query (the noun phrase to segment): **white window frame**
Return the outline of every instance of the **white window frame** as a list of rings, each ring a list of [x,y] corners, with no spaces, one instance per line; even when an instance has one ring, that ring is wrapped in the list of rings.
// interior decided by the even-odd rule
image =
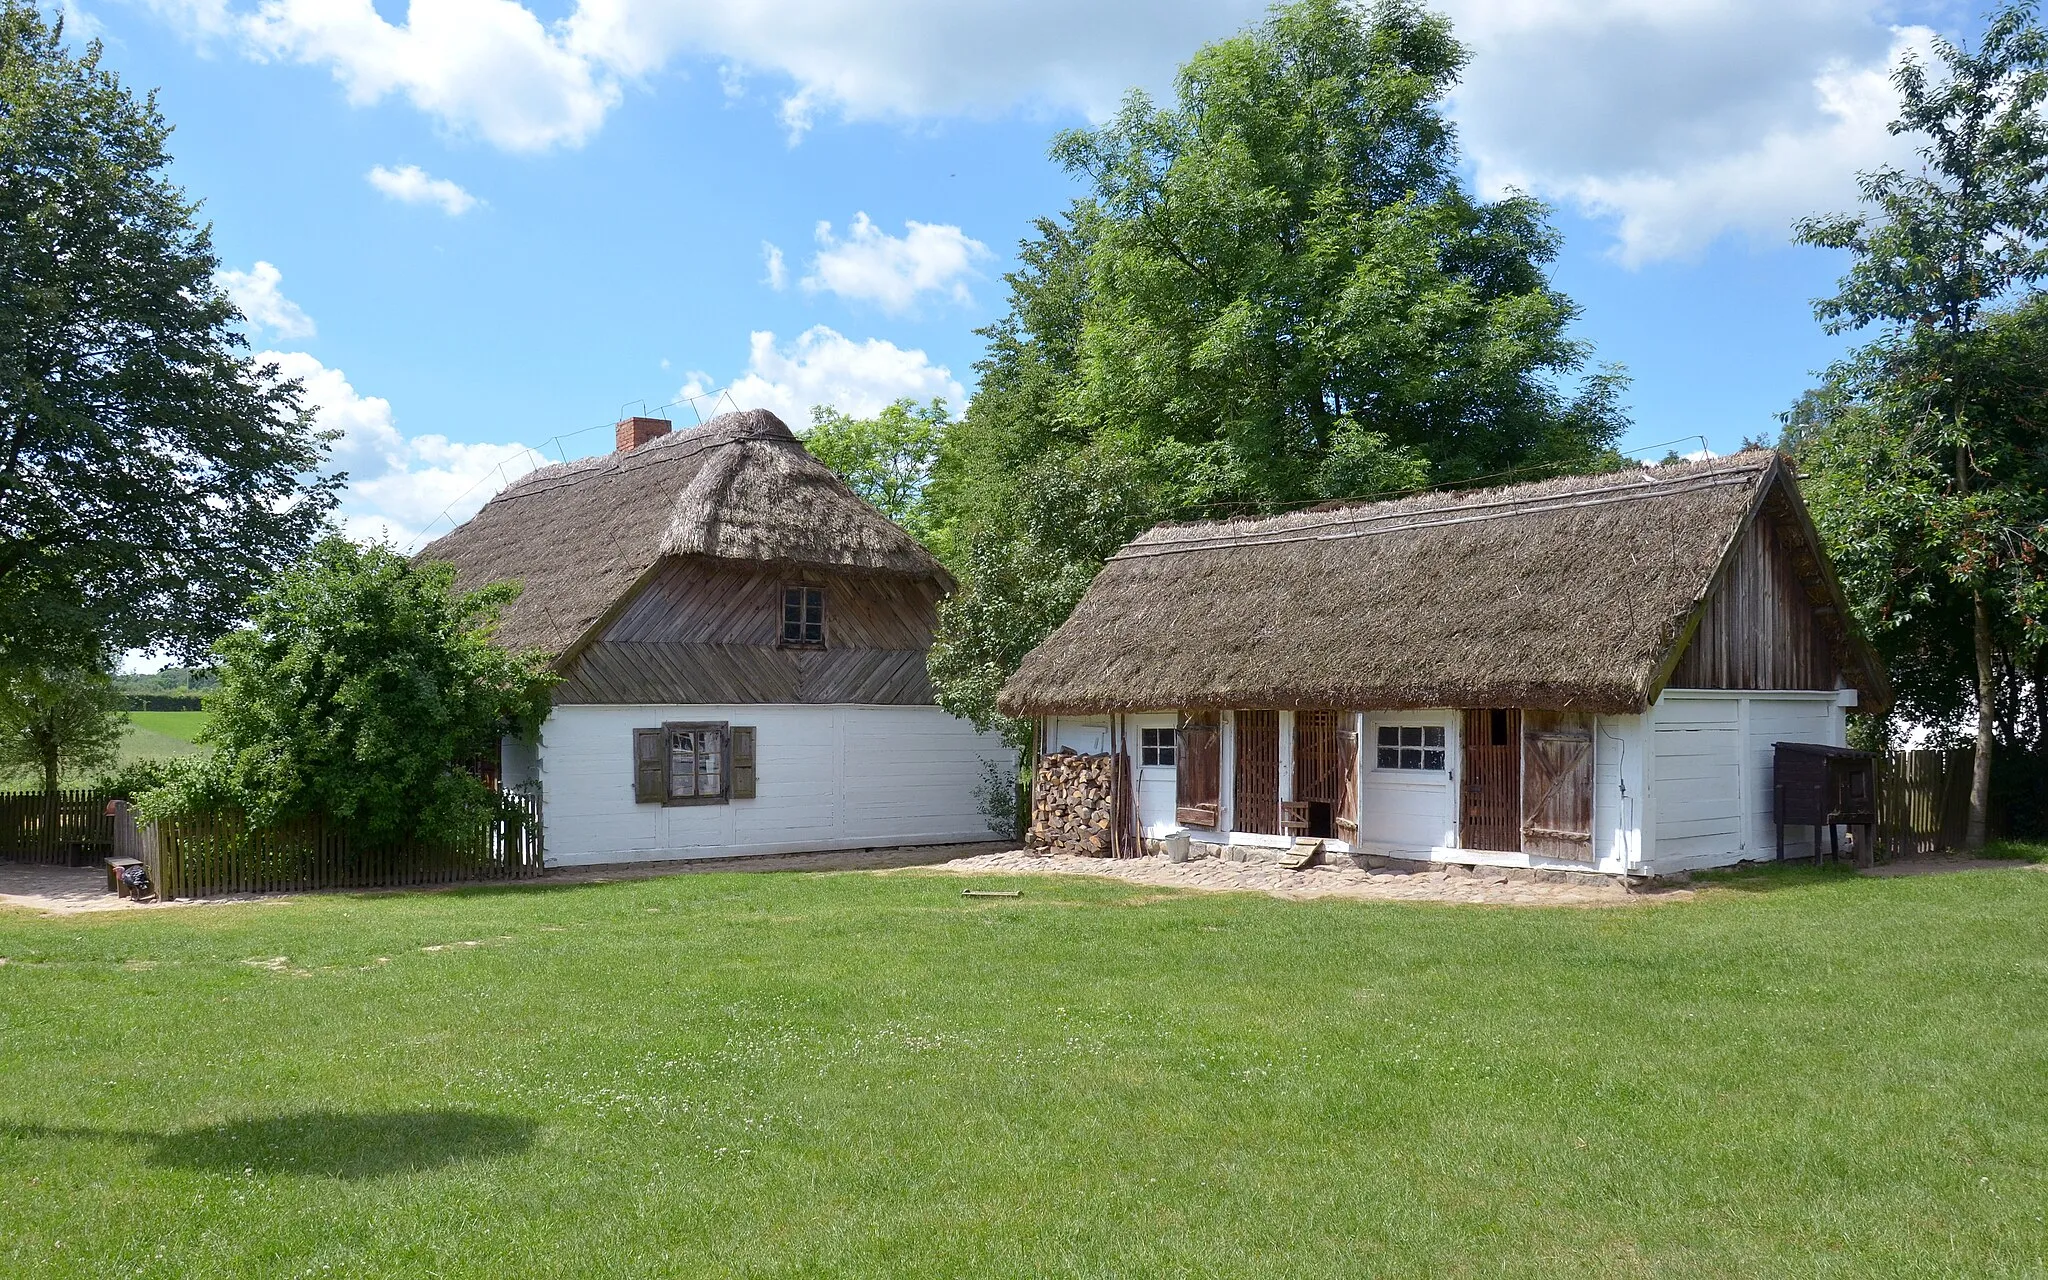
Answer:
[[[1451,766],[1451,737],[1449,729],[1441,720],[1401,719],[1374,721],[1371,742],[1362,744],[1361,749],[1371,751],[1373,755],[1372,772],[1393,777],[1424,779],[1448,776]],[[1433,769],[1425,764],[1416,767],[1390,766],[1380,763],[1379,752],[1384,748],[1379,735],[1390,730],[1395,731],[1398,737],[1403,731],[1414,730],[1421,734],[1422,742],[1413,748],[1399,742],[1393,749],[1397,751],[1416,750],[1423,752],[1425,762],[1429,751],[1440,751],[1444,761]],[[1426,746],[1428,735],[1432,730],[1442,739],[1437,746]]]

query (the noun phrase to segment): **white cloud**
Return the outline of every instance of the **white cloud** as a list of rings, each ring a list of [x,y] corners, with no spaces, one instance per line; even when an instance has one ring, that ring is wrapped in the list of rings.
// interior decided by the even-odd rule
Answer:
[[[200,37],[229,41],[251,56],[327,67],[356,103],[402,96],[449,128],[515,151],[583,143],[631,87],[684,60],[711,63],[728,98],[771,84],[782,124],[796,140],[824,119],[909,121],[1030,110],[1102,118],[1131,84],[1167,89],[1174,69],[1199,46],[1260,18],[1266,0],[1044,0],[1037,4],[965,4],[949,0],[567,0],[550,23],[516,0],[411,0],[404,24],[386,22],[367,0],[146,0]],[[1898,48],[1925,40],[1921,28],[1891,26],[1896,6],[1872,0],[1440,0],[1474,54],[1452,108],[1486,190],[1518,184],[1615,222],[1618,256],[1633,263],[1689,254],[1730,230],[1781,242],[1792,216],[1849,204],[1856,167],[1902,156],[1910,144],[1883,134],[1893,108],[1880,79]]]
[[[1908,158],[1913,144],[1886,132],[1897,105],[1887,74],[1905,49],[1927,47],[1927,29],[1887,27],[1873,4],[1847,0],[1448,0],[1459,34],[1473,46],[1474,59],[1453,103],[1464,143],[1489,194],[1514,185],[1573,205],[1616,226],[1615,256],[1631,265],[1694,255],[1725,232],[1782,244],[1797,216],[1855,207],[1855,171]]]
[[[896,399],[907,396],[922,401],[938,396],[957,408],[965,399],[964,389],[945,366],[933,364],[923,350],[900,348],[881,338],[855,342],[822,324],[804,332],[785,348],[771,331],[755,331],[750,336],[748,368],[719,399],[717,409],[766,407],[795,428],[809,424],[812,407],[825,403],[852,415],[872,415]],[[701,396],[712,383],[708,376],[697,372],[679,396]]]
[[[966,236],[958,226],[907,221],[905,235],[896,238],[878,228],[864,212],[857,212],[844,240],[836,236],[830,222],[818,222],[815,235],[820,249],[802,285],[807,292],[827,291],[849,300],[874,302],[889,314],[907,311],[924,293],[938,293],[962,303],[971,301],[966,281],[974,272],[974,264],[991,256],[985,244]]]
[[[783,251],[772,243],[763,240],[762,247],[765,274],[762,282],[772,289],[778,291],[785,289],[787,284],[787,268]]]
[[[435,178],[416,165],[406,165],[396,169],[378,165],[368,171],[364,177],[370,184],[389,198],[408,204],[431,204],[439,206],[444,213],[452,217],[460,216],[479,203],[476,197],[451,180]]]
[[[251,325],[268,330],[280,338],[295,339],[315,336],[316,327],[309,315],[281,292],[281,271],[271,263],[259,260],[249,272],[230,270],[216,272],[214,282],[225,292]]]
[[[411,0],[403,26],[386,22],[369,0],[264,0],[251,12],[232,12],[225,22],[249,56],[326,67],[355,105],[369,105],[398,93],[456,134],[477,136],[505,150],[530,151],[584,142],[621,97],[617,79],[605,65],[570,47],[560,24],[550,27],[515,0]]]
[[[387,538],[402,548],[418,546],[470,516],[503,485],[543,463],[533,451],[515,443],[461,443],[437,434],[407,436],[398,431],[390,403],[381,397],[360,395],[341,370],[329,368],[307,353],[266,351],[257,360],[276,363],[282,376],[303,381],[307,405],[317,409],[317,425],[342,433],[332,454],[332,465],[350,475],[337,515],[348,535],[362,540]]]

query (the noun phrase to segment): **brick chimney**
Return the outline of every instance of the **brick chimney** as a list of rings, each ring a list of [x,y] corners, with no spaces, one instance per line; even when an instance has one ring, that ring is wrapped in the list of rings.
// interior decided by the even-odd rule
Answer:
[[[628,451],[659,437],[669,434],[672,428],[671,421],[658,418],[635,416],[620,421],[616,428],[616,451],[621,452]]]

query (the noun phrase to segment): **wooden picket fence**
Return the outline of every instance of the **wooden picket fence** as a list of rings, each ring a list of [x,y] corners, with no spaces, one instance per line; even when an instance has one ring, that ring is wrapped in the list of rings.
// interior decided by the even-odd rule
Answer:
[[[159,899],[355,888],[392,888],[536,876],[544,869],[541,797],[537,788],[503,791],[501,810],[455,841],[370,845],[318,820],[303,820],[254,831],[233,815],[192,815],[139,828],[122,804],[114,824],[117,852],[143,861]]]
[[[108,812],[108,803],[116,799],[114,794],[91,790],[59,790],[54,807],[47,792],[0,792],[0,858],[40,865],[93,865],[112,852],[115,839],[115,819]]]
[[[1877,781],[1878,813],[1877,854],[1884,861],[1924,857],[1960,847],[1966,835],[1974,749],[1947,750],[1916,750],[1892,752],[1879,759]]]

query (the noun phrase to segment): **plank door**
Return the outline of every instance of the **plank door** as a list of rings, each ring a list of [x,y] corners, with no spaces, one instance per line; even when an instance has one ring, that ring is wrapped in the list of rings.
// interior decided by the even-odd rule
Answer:
[[[1214,829],[1220,822],[1220,735],[1217,715],[1213,712],[1192,712],[1181,715],[1178,729],[1176,771],[1176,821],[1182,826]]]
[[[1531,712],[1525,713],[1523,726],[1522,839],[1524,852],[1573,861],[1592,862],[1594,743],[1591,717],[1565,712]]]
[[[1338,732],[1338,754],[1339,779],[1333,824],[1337,838],[1355,845],[1359,838],[1358,806],[1359,784],[1359,737],[1355,716],[1347,713],[1344,718],[1345,727]]]
[[[1507,852],[1522,852],[1521,756],[1522,718],[1519,709],[1482,708],[1463,711],[1460,843],[1466,849]]]
[[[1279,791],[1279,712],[1271,710],[1251,710],[1236,712],[1236,738],[1233,829],[1244,833],[1282,834]]]

